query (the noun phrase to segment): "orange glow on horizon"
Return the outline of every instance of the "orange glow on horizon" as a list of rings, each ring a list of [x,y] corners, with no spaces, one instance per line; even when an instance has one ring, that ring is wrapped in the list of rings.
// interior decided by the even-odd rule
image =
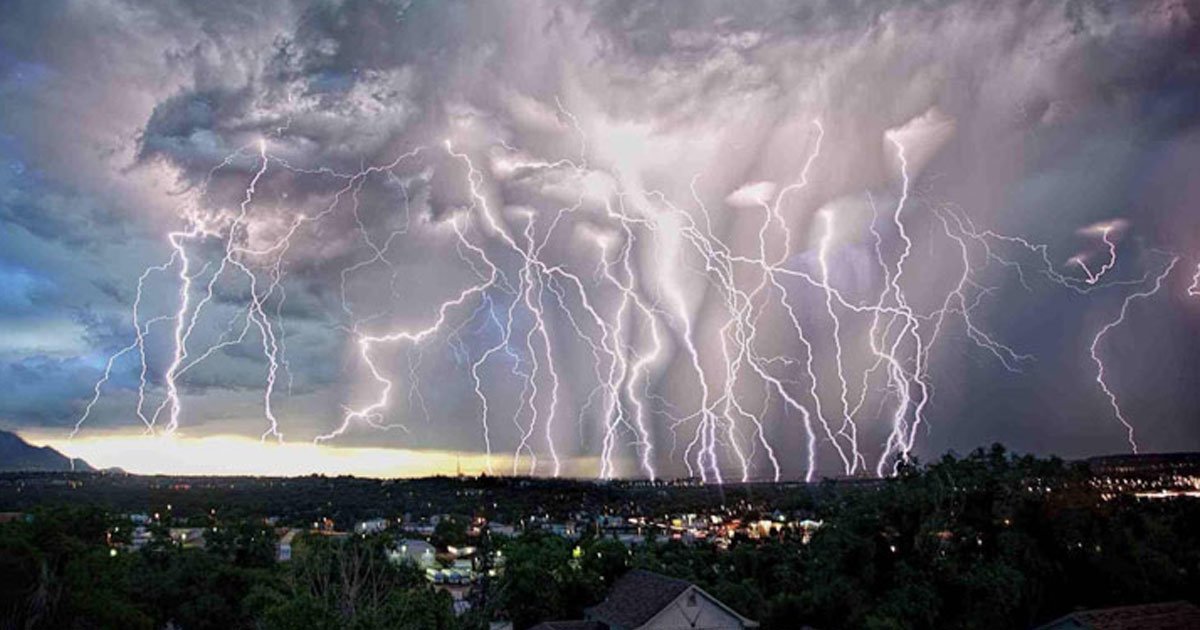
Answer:
[[[372,447],[343,447],[302,442],[281,443],[234,435],[217,435],[200,437],[130,434],[86,435],[68,439],[67,435],[22,433],[22,437],[32,444],[51,447],[68,456],[80,458],[97,469],[117,467],[134,474],[297,476],[317,474],[390,478],[456,474],[460,467],[464,474],[476,475],[486,469],[485,456],[481,453]],[[492,459],[497,470],[511,470],[511,456],[493,454]]]

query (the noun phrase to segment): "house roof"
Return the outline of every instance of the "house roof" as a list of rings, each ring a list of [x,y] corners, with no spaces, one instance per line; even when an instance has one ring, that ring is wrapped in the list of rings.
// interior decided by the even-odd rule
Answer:
[[[623,576],[614,584],[608,597],[601,603],[589,609],[588,613],[591,618],[613,625],[627,627],[637,627],[646,623],[692,585],[688,582],[640,569],[634,569]]]
[[[596,621],[547,621],[534,626],[531,630],[607,630],[604,623]]]
[[[1188,630],[1200,627],[1200,607],[1184,601],[1161,603],[1079,611],[1065,616],[1041,627],[1045,629],[1064,629],[1075,628],[1091,630]]]

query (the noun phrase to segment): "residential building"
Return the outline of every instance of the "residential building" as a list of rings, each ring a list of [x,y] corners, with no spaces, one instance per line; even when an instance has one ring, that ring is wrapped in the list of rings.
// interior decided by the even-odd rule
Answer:
[[[584,621],[550,621],[535,626],[533,630],[675,630],[683,628],[702,628],[706,630],[741,630],[758,627],[757,623],[742,616],[694,584],[645,570],[635,569],[626,574],[614,584],[607,598],[599,604],[586,610]]]
[[[567,522],[552,522],[545,524],[544,529],[550,533],[561,537],[573,540],[579,537],[579,533],[575,522]]]
[[[1078,611],[1041,626],[1036,630],[1193,630],[1200,627],[1200,607],[1184,601],[1171,602]]]
[[[400,541],[399,546],[388,551],[389,559],[393,562],[401,562],[406,560],[412,562],[422,569],[429,569],[434,567],[436,563],[436,550],[434,546],[426,541],[411,539]]]
[[[488,527],[489,533],[493,536],[497,536],[512,537],[516,536],[516,528],[512,525],[495,522],[488,522]]]
[[[390,523],[387,519],[380,518],[376,518],[357,523],[354,529],[355,533],[362,535],[378,533],[384,531],[389,527]]]
[[[134,530],[131,537],[131,546],[136,549],[139,549],[147,545],[153,539],[153,535],[146,527],[139,525]]]
[[[0,515],[0,523],[6,523],[22,521],[25,522],[32,522],[32,515],[19,512],[2,512]]]
[[[299,530],[295,529],[286,529],[277,543],[276,550],[276,560],[279,562],[289,562],[292,558],[292,548],[294,540]]]
[[[169,536],[174,543],[184,548],[203,548],[205,544],[204,536],[205,532],[205,528],[169,528]]]

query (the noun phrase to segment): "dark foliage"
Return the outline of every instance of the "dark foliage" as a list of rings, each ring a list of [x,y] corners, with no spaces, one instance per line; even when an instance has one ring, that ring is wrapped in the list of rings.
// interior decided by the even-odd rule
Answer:
[[[745,514],[755,517],[769,510],[800,511],[825,523],[806,544],[793,529],[771,539],[735,539],[728,549],[669,540],[630,548],[589,528],[577,542],[534,530],[510,540],[471,536],[466,527],[470,516],[442,520],[434,536],[441,544],[477,544],[484,576],[470,597],[474,610],[455,618],[448,594],[435,592],[415,567],[387,562],[385,536],[334,538],[314,534],[296,538],[292,563],[274,562],[275,532],[242,503],[225,504],[215,492],[191,504],[175,499],[174,519],[206,528],[206,549],[182,549],[163,535],[139,552],[112,552],[111,543],[128,541],[128,521],[115,521],[116,507],[34,508],[30,518],[0,525],[0,628],[219,628],[478,629],[494,618],[508,618],[521,630],[544,620],[580,618],[629,568],[638,567],[689,580],[766,628],[1026,628],[1074,609],[1193,598],[1200,590],[1200,503],[1194,500],[1139,501],[1130,496],[1102,500],[1083,468],[1056,460],[1013,456],[998,447],[906,469],[882,483],[679,490],[676,502],[664,487],[619,487],[565,482],[529,483],[513,480],[485,480],[470,488],[461,480],[432,480],[432,487],[471,489],[451,496],[442,511],[464,515],[491,515],[486,500],[499,494],[516,494],[534,515],[561,498],[613,511],[640,509],[649,516],[710,509],[753,498]],[[426,486],[346,480],[350,509],[329,502],[326,509],[365,514],[367,499],[381,486],[420,494]],[[417,508],[400,500],[372,509],[387,514]],[[436,510],[422,495],[415,505]],[[310,518],[272,508],[286,518]],[[296,483],[333,483],[316,477]]]
[[[886,483],[824,494],[816,509],[825,524],[807,545],[790,533],[771,540],[737,540],[729,550],[670,541],[627,550],[614,540],[583,540],[580,560],[571,560],[568,543],[538,534],[515,539],[505,548],[508,566],[498,585],[504,609],[520,629],[547,618],[578,618],[580,597],[598,601],[611,580],[634,565],[691,581],[767,629],[786,629],[806,625],[821,628],[1027,628],[1075,609],[1192,598],[1200,591],[1200,502],[1186,499],[1160,502],[1137,501],[1131,497],[1104,501],[1090,487],[1085,469],[1059,461],[1011,456],[998,446],[960,458],[949,456],[930,466],[908,468]]]
[[[113,554],[105,539],[112,526],[98,509],[36,511],[31,521],[0,525],[0,629],[148,629],[172,626],[183,629],[350,629],[449,630],[458,628],[448,595],[434,593],[415,566],[387,562],[384,540],[374,537],[334,541],[321,536],[300,538],[294,562],[278,566],[274,561],[273,533],[251,523],[240,523],[209,533],[214,543],[203,549],[181,549],[164,536],[140,551]]]

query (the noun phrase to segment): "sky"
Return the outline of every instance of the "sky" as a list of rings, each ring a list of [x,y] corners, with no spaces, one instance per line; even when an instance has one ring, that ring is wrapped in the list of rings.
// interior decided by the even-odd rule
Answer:
[[[93,463],[138,472],[417,475],[458,471],[585,477],[697,477],[714,482],[890,474],[898,464],[1000,442],[1017,451],[1065,457],[1200,449],[1200,2],[1103,2],[334,2],[15,0],[0,7],[0,425]]]

